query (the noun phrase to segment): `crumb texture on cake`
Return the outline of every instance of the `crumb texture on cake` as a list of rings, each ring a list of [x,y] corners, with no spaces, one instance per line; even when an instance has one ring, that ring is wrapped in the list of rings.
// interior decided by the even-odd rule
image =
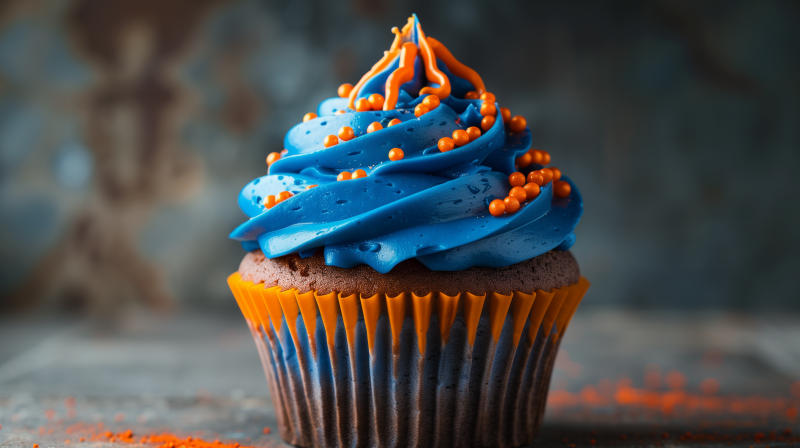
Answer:
[[[292,254],[272,259],[266,258],[260,250],[248,252],[240,264],[239,271],[243,280],[273,286],[280,286],[285,289],[296,288],[302,293],[311,290],[324,294],[335,291],[347,295],[359,293],[364,296],[371,296],[377,293],[395,295],[405,291],[421,295],[430,292],[442,292],[449,295],[454,295],[460,292],[470,292],[474,294],[493,292],[508,294],[513,291],[528,292],[540,289],[545,291],[577,283],[580,277],[578,263],[570,252],[551,251],[531,259],[503,268],[488,268],[476,267],[461,271],[431,271],[415,259],[403,261],[386,274],[380,274],[369,266],[363,265],[348,269],[326,265],[321,251],[311,257],[305,258]]]

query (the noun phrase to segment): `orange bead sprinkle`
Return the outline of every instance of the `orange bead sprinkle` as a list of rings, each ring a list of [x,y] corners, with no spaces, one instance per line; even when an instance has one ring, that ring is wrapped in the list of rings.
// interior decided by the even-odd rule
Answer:
[[[515,172],[510,175],[509,176],[509,182],[512,187],[516,187],[525,185],[526,178],[524,174],[520,172]]]
[[[452,139],[455,145],[460,147],[470,142],[470,138],[466,130],[459,129],[452,132]]]
[[[367,173],[362,169],[358,169],[354,171],[351,177],[351,179],[354,179],[363,178],[367,177]]]
[[[32,445],[32,448],[39,448],[39,445],[35,443]]]
[[[511,189],[509,193],[509,197],[516,199],[520,203],[524,203],[527,199],[527,193],[525,189],[521,186],[516,186]]]
[[[266,161],[267,165],[269,166],[271,165],[278,160],[281,159],[281,154],[277,152],[272,152],[267,156]]]
[[[544,169],[539,170],[542,174],[544,184],[546,184],[552,180],[554,176],[552,171],[551,170],[547,168],[542,168]]]
[[[495,121],[495,117],[493,116],[486,116],[482,119],[481,124],[481,128],[483,131],[487,131],[494,125]]]
[[[346,111],[342,109],[343,110],[339,110],[334,113],[337,115],[345,114],[346,112]]]
[[[369,125],[367,129],[367,133],[370,133],[384,129],[383,128],[383,126],[378,122],[374,122]]]
[[[340,181],[349,180],[352,178],[352,174],[350,172],[344,171],[342,173],[341,171],[337,177],[337,181]]]
[[[393,161],[397,161],[403,159],[404,155],[404,153],[402,149],[398,148],[392,148],[394,149],[390,150],[388,155],[390,160]]]
[[[440,103],[440,100],[438,96],[434,95],[428,95],[423,99],[422,104],[426,106],[429,110],[432,110],[438,107]]]
[[[481,96],[480,94],[480,99],[487,102],[493,103],[497,100],[496,99],[495,95],[489,92],[484,92]]]
[[[347,126],[343,127],[341,127],[338,132],[338,139],[342,141],[348,141],[354,138],[355,137],[354,132],[354,131],[351,127]]]
[[[537,197],[540,193],[540,186],[534,183],[530,182],[531,183],[526,183],[523,187],[526,193],[526,199],[529,201]]]
[[[497,109],[496,107],[493,103],[485,102],[481,105],[480,110],[480,114],[484,116],[493,116],[493,117],[497,115]]]
[[[499,199],[495,199],[490,203],[489,207],[489,211],[492,216],[499,217],[505,213],[506,206],[503,200]]]
[[[554,186],[554,191],[557,197],[568,197],[571,191],[571,187],[569,183],[565,181],[557,181]]]
[[[344,98],[348,98],[354,86],[348,83],[343,83],[345,84],[340,85],[338,89],[338,93],[339,97]]]
[[[527,127],[527,123],[525,118],[521,116],[517,115],[510,119],[509,126],[513,132],[521,132]]]
[[[478,92],[474,91],[470,91],[466,93],[464,99],[470,100],[474,100],[479,99],[479,97]]]
[[[520,202],[515,198],[511,196],[507,197],[503,200],[505,204],[505,209],[506,213],[511,214],[512,214],[519,210],[520,206]]]
[[[509,109],[505,107],[501,107],[500,110],[501,115],[505,124],[508,125],[509,121],[511,117],[510,109]]]
[[[371,110],[371,104],[370,104],[368,99],[364,98],[363,98],[356,100],[356,111],[362,112]]]
[[[544,151],[540,151],[541,155],[541,163],[542,165],[546,165],[550,163],[551,159],[550,155],[548,152]]]
[[[429,108],[422,104],[418,104],[415,108],[414,113],[416,117],[420,117],[430,111]]]
[[[303,120],[303,122],[305,122],[309,121],[318,117],[319,116],[315,113],[311,112],[304,115]]]
[[[532,155],[526,152],[527,153],[523,154],[520,158],[515,159],[515,163],[521,168],[523,168],[529,166],[533,161]]]
[[[561,178],[561,172],[558,168],[552,167],[549,168],[553,174],[553,182],[556,182],[560,180]]]
[[[481,130],[480,128],[473,126],[468,128],[467,129],[466,131],[469,136],[470,142],[473,141],[478,138],[482,135]]]
[[[441,152],[446,152],[451,150],[454,149],[454,142],[451,138],[447,137],[442,137],[438,142],[438,147]]]
[[[543,158],[542,151],[532,149],[527,153],[531,154],[533,162],[537,164],[542,165]]]
[[[288,199],[294,195],[290,192],[288,191],[284,191],[280,193],[279,193],[276,198],[276,203],[279,203],[284,201]]]
[[[268,209],[272,208],[277,202],[276,201],[276,197],[273,195],[268,195],[264,201],[264,206]]]
[[[337,136],[335,135],[329,135],[324,138],[323,145],[326,147],[330,147],[338,144],[339,140]]]
[[[528,183],[534,183],[540,187],[545,184],[544,183],[544,179],[542,173],[538,171],[532,171],[528,174],[527,179]]]
[[[388,123],[388,127],[395,126],[393,125],[401,124],[402,122],[400,119],[396,118],[394,118]]]
[[[368,100],[372,109],[377,111],[383,109],[385,98],[381,95],[377,93],[369,95]]]

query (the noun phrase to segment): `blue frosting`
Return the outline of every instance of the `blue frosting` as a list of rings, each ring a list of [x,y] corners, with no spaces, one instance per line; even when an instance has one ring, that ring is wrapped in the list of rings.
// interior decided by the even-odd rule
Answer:
[[[442,271],[461,270],[476,266],[503,267],[529,259],[551,250],[567,250],[575,243],[574,229],[582,215],[583,203],[578,188],[566,177],[572,188],[568,198],[554,197],[552,182],[542,187],[539,197],[522,205],[517,213],[495,217],[487,212],[490,201],[506,197],[510,188],[508,177],[514,170],[514,159],[527,152],[532,139],[528,128],[518,134],[507,130],[500,115],[493,126],[475,141],[443,153],[437,147],[438,140],[458,129],[480,125],[480,100],[458,99],[473,87],[468,81],[454,76],[440,60],[439,67],[451,80],[453,94],[432,111],[417,118],[412,111],[425,97],[414,97],[423,85],[419,78],[425,70],[417,69],[414,80],[403,85],[396,109],[385,111],[355,112],[347,108],[348,98],[331,98],[320,103],[317,118],[295,125],[284,138],[285,155],[268,169],[270,174],[254,180],[242,189],[238,199],[239,206],[250,219],[231,232],[230,238],[240,241],[246,250],[261,249],[269,259],[295,252],[306,258],[323,247],[326,264],[346,268],[366,264],[383,274],[405,259],[415,258],[431,270]],[[385,79],[396,67],[397,61],[366,83],[357,97],[384,92]],[[344,126],[350,126],[357,137],[325,149],[322,140]],[[290,190],[295,195],[268,210],[263,206],[266,196]],[[368,177],[336,182],[339,172],[363,169]],[[388,151],[401,147],[404,159],[390,162]],[[368,125],[379,121],[385,129],[367,134]],[[542,166],[532,165],[521,171],[525,174]],[[397,117],[402,123],[389,127],[388,122]]]

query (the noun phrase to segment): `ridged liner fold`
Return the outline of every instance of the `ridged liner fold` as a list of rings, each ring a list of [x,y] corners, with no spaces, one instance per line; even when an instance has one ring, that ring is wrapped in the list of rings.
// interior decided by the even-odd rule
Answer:
[[[559,342],[590,283],[582,276],[577,284],[551,290],[478,295],[465,292],[452,296],[442,293],[360,296],[286,290],[242,280],[238,272],[228,278],[229,285],[253,335],[267,379],[283,440],[300,447],[516,447],[532,443],[541,425],[549,383]]]

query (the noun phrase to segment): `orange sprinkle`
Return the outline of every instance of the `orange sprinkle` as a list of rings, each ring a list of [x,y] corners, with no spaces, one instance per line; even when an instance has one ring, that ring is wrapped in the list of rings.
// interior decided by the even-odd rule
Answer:
[[[428,95],[423,99],[422,104],[423,104],[430,110],[432,110],[438,107],[440,103],[440,100],[438,96],[434,95]]]
[[[473,141],[481,136],[481,131],[482,130],[477,127],[474,126],[467,128],[466,132],[467,132],[469,136],[470,142]]]
[[[369,125],[367,129],[367,133],[370,133],[384,129],[383,128],[383,126],[378,122],[374,122]]]
[[[520,172],[515,172],[510,175],[509,176],[509,182],[512,187],[516,187],[524,185],[526,180],[525,175]]]
[[[318,186],[318,184],[311,184],[313,185],[309,185],[305,188],[310,189]]]
[[[377,93],[369,95],[368,100],[373,111],[374,110],[382,110],[384,104],[385,98],[381,95]]]
[[[346,112],[346,111],[342,109],[343,110],[339,110],[334,113],[337,115],[345,114]]]
[[[522,186],[516,186],[511,189],[509,193],[509,197],[516,199],[519,203],[524,203],[527,199],[527,192]]]
[[[448,137],[442,137],[438,142],[438,147],[441,152],[445,152],[449,151],[453,149],[455,145],[453,139],[452,139]]]
[[[415,108],[414,113],[416,117],[420,117],[430,111],[426,106],[422,104],[418,104]]]
[[[527,127],[527,123],[525,118],[521,116],[517,115],[517,116],[512,117],[509,123],[509,126],[513,132],[521,132]]]
[[[392,148],[394,149],[390,150],[388,155],[390,160],[393,161],[397,161],[403,159],[404,155],[404,153],[402,149],[398,148]]]
[[[528,153],[532,155],[532,156],[533,163],[540,164],[538,165],[543,165],[543,152],[535,149],[531,149]]]
[[[303,120],[303,122],[305,122],[309,121],[318,117],[319,116],[315,113],[311,112],[304,115]]]
[[[338,93],[339,97],[344,98],[348,98],[354,86],[348,83],[343,83],[345,84],[340,85],[338,89]]]
[[[524,185],[523,187],[526,192],[526,199],[529,201],[537,197],[540,193],[540,186],[534,183],[530,182]]]
[[[462,146],[470,142],[470,138],[466,130],[459,129],[452,132],[452,139],[456,147],[457,146]]]
[[[487,131],[494,125],[495,121],[495,117],[493,116],[486,116],[482,119],[481,124],[481,128],[483,131]]]
[[[273,195],[268,195],[265,201],[264,202],[264,206],[268,209],[272,208],[277,202],[276,201],[276,197]]]
[[[493,103],[496,101],[495,95],[489,92],[484,92],[479,98],[484,101],[488,102]]]
[[[557,197],[567,197],[571,191],[571,187],[569,183],[565,181],[557,181],[554,186],[554,191]]]
[[[506,206],[503,200],[495,199],[490,203],[489,210],[490,214],[496,217],[502,216],[505,212]]]
[[[400,124],[403,122],[399,119],[395,118],[388,123],[388,127],[394,126],[395,125]]]
[[[39,448],[39,445],[35,443],[32,445],[32,448]]]
[[[263,430],[263,434],[269,434],[271,433],[271,429],[268,427],[264,427]]]
[[[356,100],[356,111],[362,112],[371,110],[371,104],[370,104],[368,99],[364,98],[363,98]]]
[[[516,198],[512,197],[508,196],[510,197],[507,197],[503,200],[505,204],[505,209],[506,213],[512,214],[519,210],[520,206],[519,202]]]
[[[527,167],[531,164],[533,160],[531,155],[527,152],[520,157],[515,159],[515,163],[521,168]]]
[[[551,168],[547,168],[553,173],[553,182],[556,182],[560,180],[561,178],[561,171],[557,168],[553,167],[549,167]]]
[[[550,163],[551,159],[550,155],[548,152],[544,151],[540,151],[541,157],[541,163],[542,165],[546,165]]]
[[[277,152],[272,152],[267,156],[266,161],[268,166],[272,165],[275,162],[280,159],[281,159],[281,154]]]
[[[535,183],[537,185],[541,187],[544,183],[544,179],[542,173],[539,171],[532,171],[528,174],[527,178],[527,182],[531,183]]]
[[[464,99],[471,100],[479,99],[479,97],[478,92],[474,91],[470,91],[466,93]]]
[[[542,168],[544,169],[538,170],[542,173],[543,179],[544,184],[546,184],[552,180],[554,176],[552,170],[551,170],[547,168]]]
[[[351,179],[354,179],[363,178],[367,177],[367,173],[362,169],[358,169],[354,171],[351,177]]]
[[[340,181],[349,180],[352,178],[352,174],[350,172],[344,171],[342,173],[341,171],[337,177],[337,181]]]
[[[501,107],[500,110],[504,123],[508,124],[511,117],[510,113],[510,109],[509,109],[505,107]]]
[[[341,127],[338,131],[338,139],[342,141],[348,141],[354,138],[354,132],[352,128],[348,126],[344,126],[346,127]]]
[[[335,135],[329,135],[324,138],[323,145],[326,147],[330,147],[338,144],[339,140],[337,136]]]
[[[480,110],[480,114],[484,116],[496,116],[497,112],[497,108],[496,107],[493,103],[485,102],[481,105]]]
[[[279,193],[276,198],[276,203],[279,203],[286,200],[293,196],[292,192],[286,191],[282,191],[284,192]]]

